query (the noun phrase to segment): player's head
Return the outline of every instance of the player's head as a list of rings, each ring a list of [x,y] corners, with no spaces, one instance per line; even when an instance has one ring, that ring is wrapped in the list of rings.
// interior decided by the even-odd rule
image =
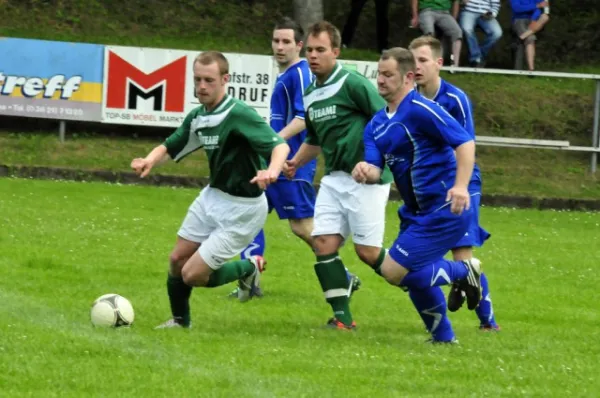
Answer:
[[[339,30],[332,24],[326,21],[321,21],[313,24],[308,28],[306,43],[306,55],[311,71],[319,78],[325,78],[330,74],[335,66],[336,60],[340,53],[341,37]]]
[[[295,21],[287,17],[284,17],[276,23],[273,31],[272,42],[272,48],[275,60],[281,67],[286,67],[296,62],[299,58],[304,44],[303,42],[304,32],[301,26]]]
[[[411,51],[404,48],[397,47],[382,51],[378,65],[378,73],[377,82],[379,94],[387,101],[390,102],[397,98],[402,97],[409,91],[414,88],[414,81],[416,69],[415,59]]]
[[[222,53],[215,51],[208,51],[200,54],[196,57],[193,66],[195,93],[200,103],[208,106],[215,105],[225,96],[226,85],[229,80],[229,65],[227,60]]]
[[[437,39],[431,36],[423,36],[413,40],[408,47],[414,54],[417,66],[416,81],[418,85],[427,85],[433,82],[437,81],[443,63],[441,42]]]

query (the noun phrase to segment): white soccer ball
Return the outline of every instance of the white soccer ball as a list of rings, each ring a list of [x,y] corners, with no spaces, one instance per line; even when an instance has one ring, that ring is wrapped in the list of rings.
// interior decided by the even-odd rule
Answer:
[[[129,326],[133,323],[135,315],[133,308],[129,300],[120,295],[111,293],[103,295],[96,299],[92,305],[90,314],[92,325],[100,327],[114,327]]]

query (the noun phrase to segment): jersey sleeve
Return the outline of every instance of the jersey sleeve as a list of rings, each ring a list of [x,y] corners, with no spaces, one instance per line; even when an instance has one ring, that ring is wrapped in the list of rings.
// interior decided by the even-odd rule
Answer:
[[[437,141],[455,148],[465,143],[473,140],[469,133],[452,116],[439,105],[431,101],[426,103],[421,101],[414,100],[413,103],[414,110],[411,114],[414,124],[418,126],[421,133]]]
[[[368,163],[381,169],[383,169],[385,165],[385,161],[383,156],[377,146],[375,140],[373,132],[373,121],[370,121],[366,126],[364,130],[363,138],[364,142],[364,160]]]
[[[305,73],[305,69],[297,67],[293,75],[293,87],[286,87],[289,93],[291,88],[290,102],[293,102],[290,104],[292,111],[292,116],[296,118],[305,119],[305,112],[303,100],[303,96],[305,89],[310,82],[310,78],[309,74]]]
[[[349,94],[352,100],[365,115],[370,119],[380,110],[386,106],[384,99],[380,96],[376,88],[368,79],[361,75],[351,74],[350,78],[352,79],[349,83]]]
[[[468,97],[463,93],[452,94],[456,102],[456,106],[454,108],[454,112],[450,112],[463,128],[470,134],[473,139],[475,138],[475,130],[471,103]]]
[[[191,130],[191,124],[196,112],[192,111],[186,117],[182,123],[163,143],[166,148],[169,155],[174,161],[178,162],[191,153],[202,147],[202,143],[197,135],[193,134]]]
[[[236,123],[238,132],[248,140],[252,149],[265,159],[269,159],[272,151],[277,145],[284,144],[285,140],[278,135],[263,119],[253,108],[248,108],[237,112],[232,116],[236,117]]]

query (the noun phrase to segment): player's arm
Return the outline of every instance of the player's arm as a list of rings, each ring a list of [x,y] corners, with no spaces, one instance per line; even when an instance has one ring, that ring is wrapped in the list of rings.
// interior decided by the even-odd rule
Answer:
[[[294,177],[297,169],[303,166],[312,160],[317,158],[321,152],[321,148],[319,142],[316,132],[312,126],[310,120],[306,120],[306,127],[307,135],[304,141],[292,159],[286,162],[283,172],[286,177],[290,179]]]
[[[473,171],[475,159],[475,144],[474,140],[466,130],[448,113],[440,106],[433,102],[413,101],[413,105],[417,105],[411,117],[418,118],[417,122],[421,127],[420,131],[441,144],[449,146],[454,149],[456,158],[457,167],[454,185],[448,192],[446,200],[451,202],[451,211],[456,214],[460,214],[466,209],[470,208],[470,198],[468,190],[469,183]]]
[[[455,148],[455,153],[457,164],[456,177],[454,186],[467,189],[471,178],[475,160],[475,142],[472,140],[464,143]]]
[[[375,184],[379,182],[381,178],[382,170],[385,164],[383,156],[377,147],[375,141],[372,128],[372,121],[367,124],[364,133],[364,145],[365,149],[364,158],[365,160],[358,163],[353,170],[352,175],[355,180],[360,183]]]
[[[239,133],[245,137],[253,150],[265,159],[269,159],[269,167],[265,170],[259,170],[256,176],[249,182],[258,184],[262,189],[266,189],[268,185],[276,181],[280,174],[284,163],[289,153],[290,149],[286,142],[259,116],[257,112],[251,109],[247,109],[240,113],[235,115],[239,129]]]
[[[282,129],[279,134],[283,139],[288,140],[306,129],[304,104],[303,101],[304,88],[303,84],[303,80],[300,73],[303,73],[299,70],[297,75],[294,75],[294,77],[291,81],[290,87],[285,86],[288,93],[292,92],[293,96],[289,100],[289,109],[291,109],[293,116],[291,122]]]
[[[131,161],[131,168],[139,175],[143,178],[148,175],[153,167],[163,163],[170,159],[175,159],[178,161],[188,154],[201,147],[200,143],[196,146],[183,153],[183,150],[188,142],[189,138],[191,121],[193,117],[191,112],[184,120],[184,121],[176,130],[176,131],[167,138],[164,143],[156,147],[144,158],[136,158]]]
[[[306,129],[305,119],[295,116],[289,124],[284,127],[279,133],[279,134],[284,140],[288,140]]]
[[[348,77],[352,80],[348,90],[349,95],[353,101],[364,115],[370,120],[377,112],[386,106],[385,100],[381,97],[373,84],[366,78],[361,75],[356,75],[354,74]]]
[[[473,115],[472,110],[471,103],[468,97],[464,94],[459,92],[453,97],[457,102],[456,106],[452,109],[452,112],[449,112],[459,123],[471,136],[473,138],[475,138],[475,131]]]

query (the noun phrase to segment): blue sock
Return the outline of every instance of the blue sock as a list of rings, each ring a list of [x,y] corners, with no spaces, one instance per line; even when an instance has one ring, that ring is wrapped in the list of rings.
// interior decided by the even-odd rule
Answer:
[[[480,321],[480,325],[489,325],[496,326],[491,298],[489,291],[488,283],[487,278],[483,272],[481,275],[482,295],[482,299],[478,306],[475,310]]]
[[[426,289],[433,286],[438,286],[450,284],[455,281],[466,278],[468,270],[465,264],[461,261],[452,261],[441,259],[431,264],[410,272],[403,278],[401,285],[411,290],[414,289]]]
[[[254,239],[252,243],[251,243],[244,249],[240,255],[241,259],[246,259],[254,255],[258,255],[263,256],[265,251],[266,242],[265,239],[264,231],[265,230],[261,229],[257,236]]]
[[[451,324],[447,315],[447,307],[443,290],[438,286],[422,289],[409,290],[409,295],[415,307],[435,341],[451,341],[455,336]]]

